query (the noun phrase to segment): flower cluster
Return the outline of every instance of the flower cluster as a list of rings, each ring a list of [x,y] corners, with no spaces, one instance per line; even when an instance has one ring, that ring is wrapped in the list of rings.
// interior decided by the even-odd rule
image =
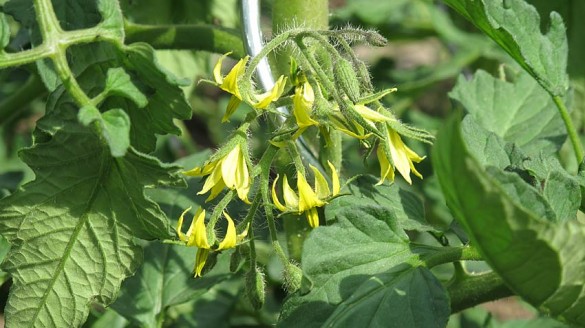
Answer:
[[[397,89],[392,88],[378,92],[374,91],[364,64],[355,57],[345,37],[353,34],[320,34],[314,31],[296,30],[278,36],[268,44],[263,52],[253,59],[247,56],[239,60],[226,75],[222,74],[223,62],[229,53],[220,57],[213,71],[213,80],[209,82],[232,95],[221,121],[228,121],[242,102],[254,109],[223,146],[204,164],[184,172],[187,176],[202,177],[206,180],[198,194],[209,194],[206,201],[212,201],[225,190],[229,190],[218,204],[207,226],[205,224],[205,210],[198,210],[186,235],[181,232],[184,212],[180,217],[177,232],[178,237],[185,245],[198,247],[194,276],[201,275],[209,253],[236,247],[246,235],[237,236],[234,222],[228,214],[222,212],[229,224],[222,242],[209,242],[210,238],[215,240],[214,226],[223,210],[235,195],[244,202],[253,205],[244,222],[249,225],[260,202],[264,203],[267,220],[271,220],[273,207],[282,212],[305,216],[310,227],[317,228],[320,224],[319,209],[340,194],[341,146],[332,142],[335,131],[358,140],[365,148],[375,147],[380,167],[380,179],[378,184],[394,180],[396,170],[408,183],[412,183],[411,173],[422,179],[414,164],[424,159],[405,144],[402,136],[429,142],[432,137],[424,131],[404,125],[379,101]],[[258,93],[251,79],[261,58],[285,43],[297,45],[300,51],[294,52],[289,76],[281,75],[270,90]],[[250,158],[247,142],[251,123],[266,115],[277,115],[281,118],[269,122],[280,122],[280,126],[274,126],[269,148],[264,157],[255,164]],[[306,143],[304,136],[308,130],[321,136],[330,152],[338,151],[338,155],[313,162],[326,162],[329,170],[309,164],[307,171],[297,148]],[[273,158],[283,149],[283,156],[288,156],[296,169],[295,177],[284,175],[280,184],[280,174],[273,180],[270,194],[269,180]],[[303,37],[321,41],[314,51],[308,51]],[[363,40],[370,42],[384,38],[370,31],[364,31],[375,35],[364,35]],[[330,60],[316,60],[315,51],[328,54]],[[289,115],[278,107],[287,106]],[[315,179],[310,185],[307,172]],[[331,44],[343,45],[339,50]],[[297,181],[291,186],[290,180]]]

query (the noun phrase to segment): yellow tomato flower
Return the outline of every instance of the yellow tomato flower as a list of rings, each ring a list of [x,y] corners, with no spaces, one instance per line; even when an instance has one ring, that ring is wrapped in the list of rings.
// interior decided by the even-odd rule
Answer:
[[[400,136],[395,130],[388,127],[387,144],[392,160],[388,159],[382,145],[378,146],[377,153],[380,164],[381,170],[379,185],[386,179],[390,181],[394,180],[393,164],[398,171],[409,184],[413,184],[410,175],[411,170],[416,176],[422,179],[422,175],[415,169],[413,162],[419,163],[426,157],[421,157],[407,146],[405,145]]]
[[[318,169],[311,165],[310,168],[314,172],[315,180],[315,189],[311,187],[304,176],[301,172],[297,172],[297,183],[298,195],[290,186],[285,175],[283,179],[283,192],[284,206],[280,201],[276,193],[276,186],[279,176],[274,180],[272,188],[272,199],[277,209],[283,212],[291,211],[300,214],[304,212],[310,226],[314,228],[319,226],[319,220],[317,208],[327,204],[327,199],[338,194],[340,190],[339,178],[335,168],[329,161],[328,163],[331,170],[332,188],[331,192],[325,178]]]
[[[238,84],[238,79],[244,75],[247,63],[251,57],[247,56],[239,60],[238,62],[225,77],[221,75],[221,71],[223,60],[232,52],[230,52],[221,56],[214,68],[213,73],[216,84],[223,90],[233,95],[230,100],[225,114],[222,119],[222,122],[226,122],[235,111],[244,98]],[[252,107],[259,109],[265,109],[272,102],[278,100],[283,93],[287,78],[281,75],[271,90],[259,95],[251,95],[251,100],[249,102]]]
[[[184,219],[184,215],[192,208],[187,208],[181,215],[178,221],[176,229],[177,234],[180,240],[184,242],[186,246],[194,246],[198,248],[196,256],[196,260],[194,268],[195,277],[200,277],[212,247],[208,243],[206,226],[205,225],[205,210],[199,208],[194,216],[186,235],[182,231],[182,227]],[[222,213],[228,222],[228,225],[225,237],[214,250],[217,251],[223,250],[235,247],[238,241],[235,225],[231,217],[225,212]],[[241,238],[245,237],[246,230]]]
[[[286,84],[287,79],[285,76],[281,75],[271,90],[268,91],[259,95],[252,95],[252,98],[257,100],[250,103],[254,108],[261,109],[265,109],[270,103],[279,99],[283,92]]]
[[[238,62],[225,77],[221,75],[221,71],[223,60],[232,52],[229,52],[220,57],[214,68],[213,73],[216,84],[223,90],[233,95],[230,100],[225,114],[223,117],[222,121],[226,121],[235,111],[243,99],[238,85],[238,79],[244,74],[247,63],[250,57],[247,56],[239,60]]]
[[[240,199],[249,204],[248,195],[251,185],[251,179],[250,175],[241,144],[237,144],[226,156],[210,162],[201,167],[196,167],[183,173],[190,176],[208,176],[201,190],[198,194],[203,194],[212,191],[206,201],[212,200],[226,187],[233,190],[236,190]]]
[[[301,86],[297,86],[295,89],[295,93],[293,97],[293,113],[295,117],[297,124],[300,129],[305,129],[310,126],[314,125],[318,125],[318,122],[312,119],[311,116],[313,104],[315,100],[314,90],[308,82],[304,82]]]

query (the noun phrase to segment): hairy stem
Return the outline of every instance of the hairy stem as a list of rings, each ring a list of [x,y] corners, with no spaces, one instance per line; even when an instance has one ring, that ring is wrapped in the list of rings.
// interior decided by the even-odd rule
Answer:
[[[490,272],[478,275],[466,275],[465,278],[457,280],[446,288],[450,296],[451,308],[452,314],[482,303],[514,295],[514,294],[504,283],[501,277],[494,272]]]

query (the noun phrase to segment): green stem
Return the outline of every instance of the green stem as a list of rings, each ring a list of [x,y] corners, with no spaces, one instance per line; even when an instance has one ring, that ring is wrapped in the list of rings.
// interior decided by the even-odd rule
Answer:
[[[477,261],[482,260],[482,257],[477,250],[477,249],[468,245],[469,246],[455,247],[443,247],[439,248],[439,251],[430,256],[424,258],[424,263],[425,261],[427,267],[431,268],[441,264],[467,260],[472,261]]]
[[[146,42],[157,49],[175,49],[202,50],[212,52],[223,53],[232,52],[231,56],[235,58],[243,58],[246,54],[240,34],[238,30],[219,27],[211,25],[202,24],[190,25],[144,25],[125,22],[124,28],[126,36],[126,43],[142,42]]]
[[[494,272],[490,272],[478,275],[466,275],[465,278],[451,284],[447,288],[450,297],[451,307],[451,312],[455,313],[482,303],[514,295],[514,294],[504,283],[501,277]]]
[[[37,76],[33,74],[28,79],[18,90],[0,102],[0,126],[10,121],[24,106],[40,96],[45,90],[43,83],[41,81]]]
[[[324,0],[274,0],[273,5],[272,17],[273,27],[272,25],[273,34],[279,34],[293,27],[299,27],[318,30],[328,30],[329,13],[328,6],[330,1]],[[298,249],[300,254],[302,248],[302,238],[297,238],[297,234],[305,228],[306,223],[300,220],[290,221],[284,227],[287,239],[287,243],[290,249]],[[293,51],[290,47],[274,54],[273,61],[277,75],[284,74],[289,71],[289,60]]]
[[[207,235],[210,245],[214,245],[212,244],[215,243],[215,227],[222,213],[230,202],[235,198],[236,192],[235,190],[229,190],[219,202],[218,202],[213,211],[207,226]]]
[[[558,108],[567,130],[570,139],[572,143],[574,152],[576,156],[578,163],[580,163],[583,161],[584,153],[578,134],[574,126],[571,118],[565,105],[563,100],[558,96],[553,96],[553,100]]]

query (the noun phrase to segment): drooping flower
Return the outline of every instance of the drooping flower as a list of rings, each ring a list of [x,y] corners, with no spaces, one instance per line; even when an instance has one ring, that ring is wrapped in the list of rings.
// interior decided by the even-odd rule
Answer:
[[[276,185],[279,178],[278,175],[273,183],[272,190],[272,200],[277,209],[283,212],[295,212],[299,214],[305,213],[307,219],[310,226],[314,228],[319,226],[319,220],[317,208],[326,205],[328,199],[339,194],[340,189],[339,178],[335,167],[329,161],[328,164],[331,170],[332,189],[331,191],[325,178],[318,169],[311,165],[310,167],[314,174],[315,178],[314,189],[310,186],[303,174],[297,171],[297,183],[298,195],[290,186],[285,175],[283,179],[283,194],[284,204],[281,203],[276,193]]]
[[[190,176],[204,176],[208,175],[202,189],[198,194],[204,194],[211,190],[209,197],[205,201],[213,200],[225,187],[236,190],[240,199],[249,204],[248,195],[251,184],[251,179],[242,144],[237,143],[232,150],[223,157],[207,163],[202,167],[196,167],[183,173]]]
[[[254,108],[261,109],[265,109],[270,103],[279,99],[283,92],[286,84],[287,79],[285,76],[281,75],[277,81],[276,81],[274,86],[269,90],[259,95],[252,95],[252,98],[257,100],[256,101],[252,100],[251,104]]]
[[[229,52],[220,57],[214,68],[213,73],[215,81],[220,89],[232,94],[225,114],[222,120],[225,121],[233,114],[243,99],[238,84],[238,79],[244,74],[246,65],[249,59],[249,56],[242,58],[238,62],[225,77],[221,75],[221,71],[223,60],[232,52]]]
[[[247,56],[239,60],[238,62],[225,77],[221,75],[221,69],[223,61],[231,52],[229,52],[220,57],[214,68],[213,73],[216,84],[223,90],[233,95],[232,96],[228,104],[227,110],[222,119],[223,122],[227,121],[229,118],[235,111],[244,98],[238,83],[240,78],[244,75],[247,63],[251,57]],[[265,109],[270,103],[279,99],[283,92],[286,84],[286,77],[280,76],[272,89],[259,95],[251,94],[249,102],[252,107],[259,109]]]
[[[228,222],[226,233],[224,239],[214,248],[209,244],[207,236],[207,230],[205,224],[205,210],[199,207],[186,234],[182,233],[182,227],[184,219],[184,215],[192,208],[187,208],[181,215],[178,221],[176,229],[177,234],[180,240],[184,242],[186,246],[194,246],[198,248],[195,261],[194,272],[195,277],[200,277],[210,252],[212,250],[217,251],[234,248],[239,241],[244,238],[247,233],[247,229],[239,237],[236,233],[235,225],[232,218],[225,212],[222,213]]]
[[[295,117],[297,124],[300,129],[305,129],[310,126],[314,125],[318,125],[318,122],[311,118],[311,114],[314,101],[315,101],[315,97],[313,89],[308,82],[304,82],[303,84],[295,88],[295,93],[293,97],[293,113]]]
[[[403,177],[409,184],[412,184],[410,173],[411,171],[417,176],[422,179],[422,175],[415,169],[413,162],[419,163],[426,157],[421,157],[407,146],[406,146],[397,132],[389,127],[385,145],[378,145],[377,154],[381,169],[380,180],[377,185],[382,184],[385,179],[390,181],[394,180],[394,166]],[[391,161],[384,150],[383,146],[387,146],[391,157]]]

